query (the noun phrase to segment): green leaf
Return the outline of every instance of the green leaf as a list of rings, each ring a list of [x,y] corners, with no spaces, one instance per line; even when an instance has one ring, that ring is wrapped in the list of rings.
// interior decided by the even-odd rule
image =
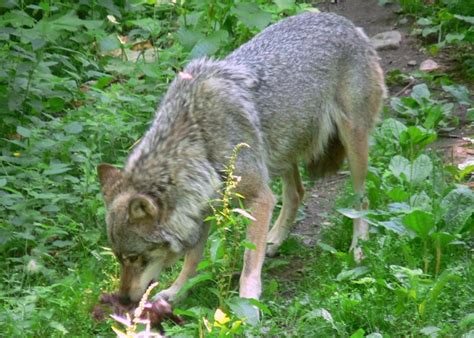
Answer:
[[[99,48],[102,53],[108,52],[121,48],[121,44],[116,35],[109,35],[109,36],[102,39],[98,42]]]
[[[250,250],[254,250],[256,249],[256,245],[254,243],[247,241],[243,241],[241,245],[245,248]]]
[[[351,338],[364,338],[365,336],[365,330],[364,330],[361,328],[360,328],[349,337]]]
[[[431,25],[433,24],[433,21],[429,18],[421,18],[416,21],[417,24],[422,26]]]
[[[278,8],[279,11],[283,11],[284,10],[293,8],[295,5],[295,0],[273,0],[273,1]]]
[[[329,252],[333,254],[337,253],[337,250],[331,246],[322,242],[320,242],[318,241],[317,245],[324,251],[325,251]]]
[[[196,43],[200,40],[204,39],[205,37],[203,34],[197,31],[183,27],[182,27],[176,32],[176,36],[180,44],[187,50],[191,50]]]
[[[349,218],[354,219],[362,218],[369,214],[369,211],[365,210],[360,210],[345,208],[340,208],[336,210],[338,211],[338,212]]]
[[[422,83],[415,86],[413,88],[412,92],[410,96],[416,100],[418,102],[423,102],[423,99],[429,99],[430,97],[430,92],[426,84]]]
[[[441,329],[437,327],[433,326],[428,326],[423,328],[419,331],[422,335],[433,337],[437,337],[439,331],[441,331]]]
[[[17,126],[16,131],[18,134],[26,138],[30,137],[32,134],[31,130],[23,127],[21,126]]]
[[[396,187],[387,192],[387,194],[393,201],[398,202],[402,202],[409,198],[410,196],[410,194],[401,188],[400,187]]]
[[[407,228],[411,230],[418,236],[423,239],[427,239],[431,230],[435,228],[436,224],[434,218],[432,214],[424,211],[419,210],[415,210],[410,213],[406,215],[402,218],[403,223]]]
[[[215,54],[220,48],[226,44],[228,37],[228,31],[221,30],[214,32],[205,38],[201,40],[199,40],[193,48],[190,54],[191,58],[197,58],[205,56],[211,56]]]
[[[410,203],[411,207],[427,211],[431,211],[431,205],[432,201],[430,197],[427,195],[425,191],[421,191],[420,193],[415,194],[410,197]]]
[[[441,206],[443,213],[443,217],[447,225],[447,229],[454,232],[461,232],[468,220],[474,212],[474,193],[469,189],[464,187],[460,187],[448,193],[441,202]]]
[[[7,181],[8,180],[4,178],[0,178],[0,187],[4,187],[6,185]]]
[[[409,179],[410,175],[410,162],[404,157],[399,155],[395,155],[390,162],[389,167],[390,170],[394,176],[401,180],[405,177],[405,179]]]
[[[470,97],[470,92],[468,88],[462,85],[443,85],[442,87],[444,91],[448,92],[450,94],[457,99],[460,104],[465,105],[469,105],[473,102],[472,101]]]
[[[82,132],[83,131],[83,127],[82,123],[78,122],[73,122],[66,124],[64,127],[65,132],[69,133],[70,134],[78,134]]]
[[[210,273],[206,273],[204,274],[200,274],[188,280],[179,291],[176,296],[178,298],[183,295],[190,289],[196,285],[206,281],[211,280],[213,279],[213,275]]]
[[[64,326],[64,325],[56,321],[51,321],[49,324],[49,326],[60,332],[65,335],[69,333],[69,332]]]
[[[50,165],[49,169],[46,170],[42,173],[45,175],[55,175],[63,173],[68,171],[72,169],[67,165],[62,163],[54,163]]]
[[[411,169],[410,178],[410,182],[415,183],[420,183],[430,176],[431,172],[432,174],[433,167],[431,159],[426,155],[422,153],[413,163]]]
[[[256,28],[261,30],[267,26],[271,21],[271,14],[260,9],[256,3],[239,3],[230,11],[236,15],[239,20],[246,26],[250,29]]]
[[[304,314],[302,318],[307,319],[323,318],[326,321],[331,324],[331,326],[335,329],[337,329],[334,322],[333,318],[330,312],[323,308],[319,308],[311,311]]]
[[[455,18],[459,20],[464,21],[466,22],[474,25],[474,16],[466,16],[458,15],[454,15],[454,19]]]
[[[446,42],[451,43],[455,41],[460,41],[464,40],[465,36],[465,34],[463,33],[448,33],[445,38]]]
[[[388,137],[392,137],[398,140],[400,135],[403,131],[407,129],[407,128],[404,124],[397,120],[392,118],[385,119],[381,126],[380,129],[383,134],[384,135]]]
[[[161,24],[160,20],[155,19],[151,18],[144,18],[142,19],[134,20],[130,20],[129,23],[135,26],[137,26],[144,30],[149,32],[155,35],[159,33],[161,29]]]
[[[339,273],[336,278],[337,281],[353,280],[368,273],[370,270],[370,268],[365,266],[360,266],[350,270],[344,270]]]
[[[405,150],[411,150],[416,145],[419,151],[420,151],[433,142],[437,140],[437,133],[431,130],[427,130],[422,127],[418,126],[411,126],[405,130],[401,133],[399,137],[400,143]]]
[[[250,299],[236,297],[229,300],[228,304],[233,313],[240,319],[248,323],[253,326],[257,326],[259,322],[259,312],[258,308],[251,303]]]

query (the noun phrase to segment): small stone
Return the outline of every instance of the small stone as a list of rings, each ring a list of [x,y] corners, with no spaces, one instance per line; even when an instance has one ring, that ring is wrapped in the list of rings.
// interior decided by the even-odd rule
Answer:
[[[403,17],[403,18],[399,20],[399,24],[402,25],[406,25],[408,23],[408,19],[405,17]]]
[[[435,61],[431,59],[426,59],[428,60],[425,60],[421,63],[419,68],[421,71],[430,72],[437,70],[440,68],[439,64],[435,62]]]
[[[400,46],[402,37],[400,32],[397,30],[393,30],[374,35],[370,40],[372,44],[376,50],[392,49],[396,49]]]
[[[415,60],[411,60],[407,62],[408,66],[416,66],[417,65],[417,61]]]

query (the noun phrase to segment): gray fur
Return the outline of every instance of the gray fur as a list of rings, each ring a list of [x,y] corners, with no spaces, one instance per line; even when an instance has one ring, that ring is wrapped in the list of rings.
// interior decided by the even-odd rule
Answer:
[[[283,20],[269,27],[221,61],[205,58],[192,61],[183,71],[185,75],[176,77],[162,101],[151,127],[129,157],[121,177],[112,184],[105,179],[104,193],[109,200],[109,212],[116,198],[130,198],[135,194],[143,194],[155,200],[160,210],[160,221],[149,229],[109,218],[109,237],[116,251],[128,251],[127,247],[143,246],[144,250],[151,250],[141,241],[151,244],[169,243],[172,251],[183,252],[196,245],[201,235],[201,222],[207,210],[208,201],[215,196],[222,179],[223,170],[234,147],[243,141],[251,146],[239,154],[236,174],[242,177],[239,189],[249,201],[267,184],[270,177],[283,175],[291,170],[298,161],[321,162],[332,156],[328,144],[341,144],[339,137],[344,123],[367,133],[376,121],[381,99],[386,93],[376,53],[363,33],[344,17],[325,13],[306,13]],[[368,108],[369,100],[375,101],[373,108]]]

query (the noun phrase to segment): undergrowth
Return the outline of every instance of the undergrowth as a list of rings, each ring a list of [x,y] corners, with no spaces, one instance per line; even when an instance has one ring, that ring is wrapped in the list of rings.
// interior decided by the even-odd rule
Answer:
[[[307,10],[310,6],[292,1],[130,1],[9,1],[0,3],[0,98],[1,112],[0,197],[0,318],[2,335],[10,337],[51,336],[111,336],[112,319],[102,324],[92,319],[91,312],[101,292],[116,290],[119,268],[106,242],[103,204],[94,167],[101,162],[121,163],[149,124],[157,103],[175,74],[190,58],[205,55],[223,56],[275,20]],[[237,297],[235,277],[243,248],[253,248],[239,237],[224,248],[220,228],[226,234],[246,225],[248,215],[239,205],[216,210],[208,253],[200,267],[201,273],[186,286],[192,293],[175,308],[188,322],[183,328],[166,324],[167,333],[178,335],[251,335],[387,337],[398,336],[456,336],[474,334],[473,299],[473,192],[464,186],[474,168],[445,165],[433,142],[458,124],[473,123],[472,104],[468,89],[452,81],[448,76],[410,74],[419,82],[408,97],[391,99],[384,122],[375,130],[367,185],[371,209],[365,214],[350,209],[353,199],[349,183],[337,206],[342,215],[333,217],[333,225],[323,229],[318,247],[308,248],[292,237],[282,246],[282,256],[266,261],[262,302],[244,302]],[[438,42],[471,44],[472,14],[459,12],[464,3],[442,1],[432,9],[404,7],[416,17],[420,26],[438,29],[425,36],[437,34]],[[365,260],[357,266],[348,252],[351,233],[351,217],[364,216],[372,225],[371,239],[364,244]],[[179,265],[163,276],[159,288],[167,287],[178,273]],[[453,112],[467,110],[467,118],[461,119]],[[261,321],[255,321],[256,307],[261,313]],[[281,187],[273,183],[277,196]]]

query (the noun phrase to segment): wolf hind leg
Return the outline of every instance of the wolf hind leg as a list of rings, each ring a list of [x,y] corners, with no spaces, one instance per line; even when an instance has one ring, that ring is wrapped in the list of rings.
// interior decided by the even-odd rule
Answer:
[[[356,127],[349,121],[345,121],[340,127],[340,136],[343,142],[345,148],[349,166],[353,182],[354,189],[356,196],[356,203],[355,208],[359,210],[368,210],[368,201],[365,195],[365,181],[368,169],[368,130],[363,127]],[[363,258],[363,254],[358,244],[360,240],[367,240],[369,236],[369,227],[367,222],[361,218],[353,219],[353,236],[350,249],[353,251],[355,260],[359,261]]]
[[[283,196],[283,205],[278,218],[275,224],[267,235],[267,248],[266,252],[268,256],[274,256],[277,252],[282,243],[288,236],[292,228],[297,213],[298,207],[304,196],[304,191],[297,165],[293,164],[291,169],[282,176]]]

